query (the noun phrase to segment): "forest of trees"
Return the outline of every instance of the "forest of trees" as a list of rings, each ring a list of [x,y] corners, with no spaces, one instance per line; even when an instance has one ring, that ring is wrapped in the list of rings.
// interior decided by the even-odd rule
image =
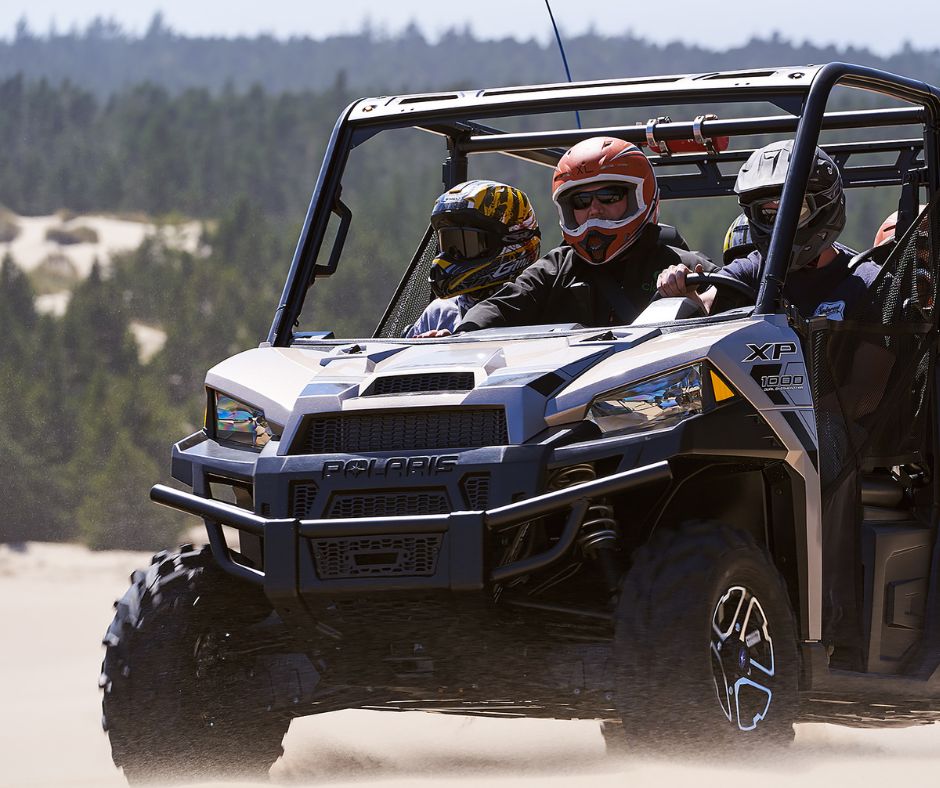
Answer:
[[[243,91],[258,83],[271,92],[325,90],[340,84],[358,95],[393,94],[421,90],[489,87],[564,80],[564,73],[546,13],[533,13],[530,30],[518,34],[521,39],[481,40],[466,31],[452,30],[433,42],[426,39],[414,23],[394,37],[364,22],[360,32],[318,40],[306,37],[200,38],[175,34],[156,13],[143,36],[130,35],[114,22],[98,18],[82,30],[37,32],[21,20],[10,38],[0,41],[0,79],[22,72],[28,79],[72,80],[102,97],[143,82],[159,83],[174,93],[193,87],[219,91],[229,85]],[[563,38],[573,77],[579,80],[658,74],[694,73],[775,65],[794,65],[845,60],[912,75],[937,85],[940,72],[940,49],[917,50],[907,46],[887,57],[847,44],[841,47],[795,44],[773,33],[727,50],[716,51],[705,42],[695,47],[679,43],[657,44],[630,35],[606,36],[602,29]]]
[[[245,201],[236,201],[206,237],[213,251],[205,260],[166,246],[157,238],[115,261],[111,275],[103,276],[98,266],[74,291],[63,318],[36,314],[29,279],[8,256],[0,265],[0,327],[4,340],[0,363],[0,393],[5,403],[6,439],[0,445],[4,484],[0,485],[0,542],[33,539],[79,539],[95,547],[149,548],[172,542],[184,520],[150,503],[146,493],[155,481],[168,479],[168,456],[172,443],[201,427],[205,369],[220,360],[257,343],[266,331],[282,283],[274,277],[257,277],[256,260],[288,257],[293,239],[278,230]],[[161,352],[146,365],[141,363],[129,327],[132,316],[163,326],[168,338]]]
[[[0,541],[74,538],[95,547],[151,548],[173,543],[185,520],[148,502],[149,485],[168,478],[170,445],[202,425],[204,371],[225,357],[258,344],[267,334],[327,140],[338,114],[355,95],[460,85],[524,83],[552,78],[557,53],[532,42],[483,42],[456,32],[430,45],[414,29],[393,40],[370,32],[327,40],[189,39],[172,34],[157,18],[146,36],[136,39],[103,22],[77,33],[36,35],[21,25],[14,38],[0,44],[0,203],[24,216],[60,210],[143,213],[166,222],[184,216],[204,220],[207,257],[195,256],[153,239],[77,285],[63,318],[36,313],[34,283],[7,255],[0,268],[0,388],[8,429],[0,447]],[[354,223],[343,268],[323,296],[314,288],[315,326],[349,336],[370,332],[424,229],[432,202],[439,190],[443,145],[430,137],[418,139],[395,133],[364,145],[344,184],[343,198],[365,222]],[[905,51],[884,61],[864,52],[838,53],[794,47],[773,38],[756,49],[721,53],[590,35],[572,38],[569,54],[580,77],[706,70],[771,62],[808,62],[841,57],[889,67],[927,80],[940,81],[940,53]],[[685,236],[714,255],[734,204],[691,212],[686,205],[669,205],[667,219],[681,226]],[[528,190],[542,221],[546,248],[559,239],[554,211],[548,196],[548,169],[529,173],[519,164],[500,159],[498,176]],[[164,328],[168,341],[153,360],[141,364],[128,326],[133,319]],[[855,221],[867,234],[882,218],[886,206],[866,198],[856,202]],[[381,81],[380,74],[395,74],[396,85]]]
[[[156,215],[174,212],[197,216],[216,216],[235,192],[247,194],[275,215],[302,214],[332,126],[348,97],[333,93],[269,94],[258,86],[240,94],[228,89],[216,97],[197,87],[173,96],[165,87],[151,83],[141,84],[105,101],[70,81],[55,85],[17,75],[0,82],[0,201],[23,215],[40,214],[66,207],[72,210],[142,211]]]

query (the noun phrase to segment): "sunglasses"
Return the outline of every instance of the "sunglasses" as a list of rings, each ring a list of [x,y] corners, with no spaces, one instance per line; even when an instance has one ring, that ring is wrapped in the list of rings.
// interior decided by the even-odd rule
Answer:
[[[745,207],[745,211],[750,221],[765,227],[771,227],[775,223],[781,201],[777,198],[756,201]],[[801,205],[798,222],[798,227],[804,226],[814,214],[816,207],[816,201],[810,196],[805,196]]]
[[[454,262],[468,262],[483,259],[497,254],[502,249],[502,240],[498,233],[470,227],[443,227],[437,230],[438,241],[442,256]]]
[[[571,195],[570,201],[573,208],[578,209],[584,209],[589,207],[595,198],[603,205],[612,205],[624,199],[628,193],[628,189],[618,186],[609,186],[590,191],[580,191]]]

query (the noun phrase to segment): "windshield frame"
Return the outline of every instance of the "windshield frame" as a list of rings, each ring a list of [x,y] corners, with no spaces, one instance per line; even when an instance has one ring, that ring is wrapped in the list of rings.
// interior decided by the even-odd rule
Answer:
[[[658,123],[655,128],[657,141],[792,132],[795,140],[788,178],[762,273],[755,314],[778,313],[802,200],[821,130],[907,125],[923,126],[922,138],[822,146],[836,158],[846,186],[902,185],[909,172],[918,171],[931,199],[940,187],[940,89],[876,69],[834,62],[824,66],[647,78],[362,99],[347,106],[334,127],[294,253],[288,275],[265,345],[290,346],[309,287],[336,269],[351,216],[341,200],[343,170],[353,150],[385,130],[411,127],[444,137],[448,155],[444,164],[443,187],[448,188],[467,178],[467,157],[475,153],[496,152],[552,168],[566,148],[581,140],[601,134],[614,136],[645,145],[650,124],[509,134],[481,123],[482,119],[601,109],[686,105],[694,111],[707,103],[770,103],[781,108],[783,115]],[[733,195],[734,176],[720,172],[720,163],[744,161],[751,151],[741,149],[676,156],[647,154],[660,177],[662,199]],[[914,105],[896,109],[825,113],[826,104],[836,85],[871,91]],[[873,144],[898,153],[897,165],[872,171],[871,166],[854,169],[846,164],[853,152],[870,151]],[[317,265],[330,217],[338,214],[341,223],[326,265]],[[668,167],[694,165],[699,173],[668,175]]]

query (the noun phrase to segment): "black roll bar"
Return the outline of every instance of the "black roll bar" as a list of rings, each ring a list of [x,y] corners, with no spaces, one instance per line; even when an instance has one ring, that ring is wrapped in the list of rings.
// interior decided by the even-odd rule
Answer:
[[[455,153],[483,152],[500,145],[506,154],[550,165],[563,149],[591,134],[611,131],[638,137],[640,126],[516,135],[492,135],[486,127],[473,128],[480,119],[594,109],[618,109],[712,102],[758,101],[774,103],[789,114],[749,120],[703,121],[701,133],[713,136],[796,131],[799,142],[794,151],[794,167],[803,171],[789,181],[784,195],[792,195],[805,186],[811,154],[820,130],[864,126],[925,123],[928,148],[936,144],[940,111],[940,92],[928,84],[865,67],[834,63],[823,66],[604,81],[572,85],[526,86],[464,93],[365,99],[353,103],[342,113],[333,130],[289,270],[289,274],[267,338],[269,345],[289,346],[314,269],[348,154],[356,143],[386,128],[416,127],[452,138]],[[792,236],[796,214],[788,196],[783,202],[768,260],[771,272],[759,291],[757,315],[776,310],[789,256],[781,238]],[[923,107],[825,114],[824,107],[835,84],[879,92]],[[694,137],[694,122],[658,123],[657,137],[668,140]],[[932,191],[940,186],[940,171],[935,150],[927,150],[927,184]]]
[[[935,128],[940,114],[940,95],[928,85],[874,69],[840,63],[829,63],[814,76],[796,132],[787,178],[783,189],[779,211],[774,226],[756,303],[755,315],[772,314],[778,310],[788,268],[794,249],[787,247],[788,240],[795,236],[803,196],[806,191],[821,127],[825,117],[825,108],[833,88],[840,83],[850,86],[884,93],[916,103],[922,103],[924,108],[924,121]]]
[[[556,147],[562,152],[578,142],[593,136],[613,136],[637,144],[646,144],[646,124],[524,133],[485,133],[472,135],[456,144],[466,154],[490,152],[515,152],[529,150],[543,150]],[[921,107],[833,112],[824,115],[823,130],[839,130],[877,126],[894,126],[919,124],[924,122],[925,114]],[[704,120],[701,124],[701,134],[708,138],[794,132],[800,123],[800,117],[793,115],[782,115],[743,119]],[[659,122],[656,126],[656,138],[668,140],[693,139],[694,121]],[[442,126],[425,129],[441,133]]]
[[[356,105],[355,101],[342,113],[334,126],[292,259],[285,285],[266,340],[269,345],[288,346],[291,340],[293,328],[297,324],[308,286],[312,280],[314,268],[326,231],[327,225],[332,214],[331,210],[317,210],[322,205],[333,206],[338,190],[342,170],[348,157],[351,131],[347,123],[348,117]],[[336,151],[341,151],[341,156],[334,155]]]

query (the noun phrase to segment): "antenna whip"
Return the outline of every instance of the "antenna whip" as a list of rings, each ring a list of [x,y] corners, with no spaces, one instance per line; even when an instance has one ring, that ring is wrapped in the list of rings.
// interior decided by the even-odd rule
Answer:
[[[573,82],[559,31],[550,6],[549,0],[545,0],[546,7],[548,11],[553,27],[561,55],[566,75],[569,82]],[[580,130],[582,126],[580,119],[579,111],[575,111],[577,125]]]

